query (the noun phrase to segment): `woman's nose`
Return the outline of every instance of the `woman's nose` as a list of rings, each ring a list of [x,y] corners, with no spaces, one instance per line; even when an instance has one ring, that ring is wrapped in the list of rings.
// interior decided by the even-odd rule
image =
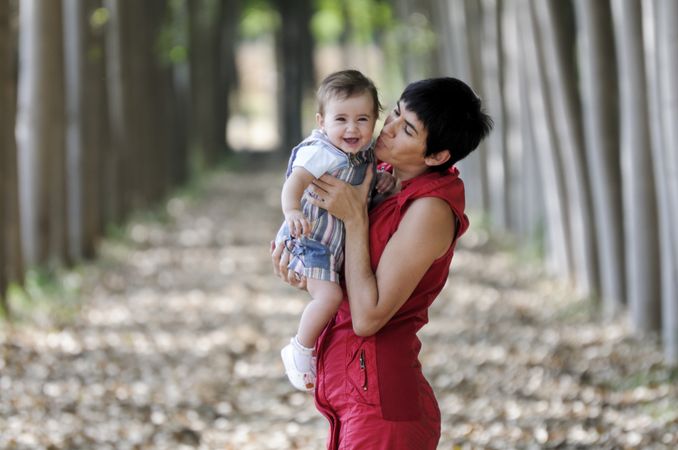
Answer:
[[[393,135],[396,128],[397,120],[395,119],[387,119],[384,124],[382,128],[382,133],[385,133],[389,135]]]

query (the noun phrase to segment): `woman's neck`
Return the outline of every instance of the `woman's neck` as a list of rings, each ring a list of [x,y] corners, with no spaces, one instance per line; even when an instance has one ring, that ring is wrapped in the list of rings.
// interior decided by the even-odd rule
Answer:
[[[425,173],[429,170],[427,168],[422,169],[420,168],[412,170],[400,169],[396,169],[394,166],[393,170],[393,174],[399,184],[405,181],[407,181]]]

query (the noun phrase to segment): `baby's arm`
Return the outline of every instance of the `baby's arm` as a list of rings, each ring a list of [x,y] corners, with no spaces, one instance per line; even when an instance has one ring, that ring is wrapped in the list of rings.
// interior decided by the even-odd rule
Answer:
[[[393,190],[396,186],[396,180],[394,176],[390,173],[385,171],[377,171],[377,179],[375,187],[376,191],[381,194],[388,193]]]
[[[301,199],[305,190],[315,178],[311,173],[302,167],[294,167],[292,172],[283,185],[281,197],[282,209],[292,237],[300,237],[307,234],[311,231],[309,222],[303,214],[301,207]]]

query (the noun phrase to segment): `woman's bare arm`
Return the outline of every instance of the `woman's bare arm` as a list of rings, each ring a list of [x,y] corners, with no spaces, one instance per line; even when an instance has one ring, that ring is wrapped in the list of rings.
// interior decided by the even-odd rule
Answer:
[[[358,335],[365,336],[372,335],[379,331],[407,300],[433,262],[448,250],[455,234],[455,222],[453,213],[445,201],[435,198],[421,198],[412,203],[402,219],[396,232],[387,243],[375,274],[371,268],[369,250],[369,229],[367,209],[365,205],[367,180],[362,186],[355,188],[332,177],[324,176],[314,182],[318,205],[325,207],[329,212],[343,220],[346,227],[345,260],[345,274],[354,332]]]
[[[434,261],[445,253],[451,244],[455,230],[455,221],[449,206],[442,200],[435,198],[424,198],[413,201],[402,219],[396,232],[387,243],[375,273],[371,271],[367,228],[358,221],[350,221],[346,226],[345,274],[354,331],[357,335],[366,336],[373,335],[383,327],[408,299]]]

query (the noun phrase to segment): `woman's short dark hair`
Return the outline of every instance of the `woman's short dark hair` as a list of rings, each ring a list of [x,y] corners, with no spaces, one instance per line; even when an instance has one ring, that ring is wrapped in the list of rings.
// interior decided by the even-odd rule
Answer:
[[[402,93],[400,100],[406,104],[407,109],[415,113],[427,130],[426,155],[431,155],[447,149],[451,157],[447,162],[434,169],[444,171],[465,157],[478,147],[479,143],[488,135],[493,126],[493,121],[482,109],[481,100],[467,84],[455,78],[443,77],[422,80],[409,84]]]

